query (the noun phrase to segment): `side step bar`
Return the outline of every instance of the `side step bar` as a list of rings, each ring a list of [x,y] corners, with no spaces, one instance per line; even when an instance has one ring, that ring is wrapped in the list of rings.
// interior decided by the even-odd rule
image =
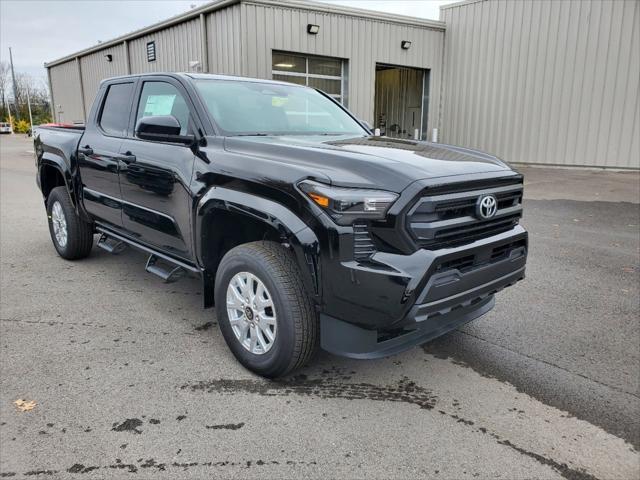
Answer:
[[[100,225],[96,225],[96,231],[101,234],[98,244],[99,247],[111,253],[118,254],[128,245],[132,246],[149,254],[145,270],[158,276],[168,283],[174,282],[185,276],[188,271],[201,274],[202,272],[199,268],[156,251],[154,249],[138,243],[128,238],[115,233]]]
[[[116,255],[122,252],[126,248],[127,244],[120,240],[110,237],[104,233],[102,233],[97,243],[97,246],[106,251],[112,254]]]
[[[163,279],[165,283],[172,283],[180,279],[186,275],[186,271],[182,266],[171,265],[170,267],[166,268],[158,263],[161,259],[156,254],[151,254],[148,259],[146,265],[145,270]],[[165,260],[164,263],[170,263]]]

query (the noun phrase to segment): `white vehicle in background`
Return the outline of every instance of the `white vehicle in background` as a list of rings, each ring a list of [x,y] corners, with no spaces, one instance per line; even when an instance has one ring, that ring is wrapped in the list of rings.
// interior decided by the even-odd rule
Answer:
[[[13,133],[12,130],[11,124],[6,122],[0,122],[0,133],[3,134],[9,134]]]

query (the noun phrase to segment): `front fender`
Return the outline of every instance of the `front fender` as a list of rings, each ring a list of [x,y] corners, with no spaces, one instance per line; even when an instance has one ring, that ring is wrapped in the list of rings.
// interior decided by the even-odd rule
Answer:
[[[320,248],[318,239],[313,231],[293,212],[283,205],[263,197],[222,187],[211,187],[201,198],[196,206],[194,242],[197,259],[212,283],[218,265],[221,259],[216,252],[208,252],[204,237],[206,222],[214,221],[216,211],[224,211],[238,216],[238,222],[244,217],[263,223],[276,232],[281,242],[291,248],[295,256],[308,292],[317,300],[321,296],[320,287],[319,256]],[[207,288],[205,292],[205,306],[213,305],[212,292],[213,288]],[[224,231],[219,233],[224,236]]]

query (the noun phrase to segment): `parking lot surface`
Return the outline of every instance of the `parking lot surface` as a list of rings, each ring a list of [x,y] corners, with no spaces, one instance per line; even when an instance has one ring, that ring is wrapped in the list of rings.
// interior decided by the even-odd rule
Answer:
[[[71,263],[58,257],[51,243],[41,196],[35,184],[32,145],[24,136],[0,137],[0,478],[372,478],[635,479],[640,477],[640,442],[639,181],[638,173],[522,168],[527,178],[524,225],[531,231],[527,279],[497,295],[497,307],[486,316],[438,340],[396,356],[373,361],[356,361],[320,353],[310,366],[279,382],[266,381],[244,370],[227,351],[212,310],[203,310],[200,283],[194,276],[169,285],[144,271],[145,255],[130,249],[115,257],[95,247],[89,259]],[[18,408],[16,400],[33,401],[31,411]]]

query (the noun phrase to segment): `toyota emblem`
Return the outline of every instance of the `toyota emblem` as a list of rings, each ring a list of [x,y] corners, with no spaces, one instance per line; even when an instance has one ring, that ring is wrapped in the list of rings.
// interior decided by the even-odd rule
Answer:
[[[484,195],[478,198],[476,209],[476,214],[478,218],[483,219],[489,219],[495,216],[497,209],[497,201],[495,196],[491,195]]]

